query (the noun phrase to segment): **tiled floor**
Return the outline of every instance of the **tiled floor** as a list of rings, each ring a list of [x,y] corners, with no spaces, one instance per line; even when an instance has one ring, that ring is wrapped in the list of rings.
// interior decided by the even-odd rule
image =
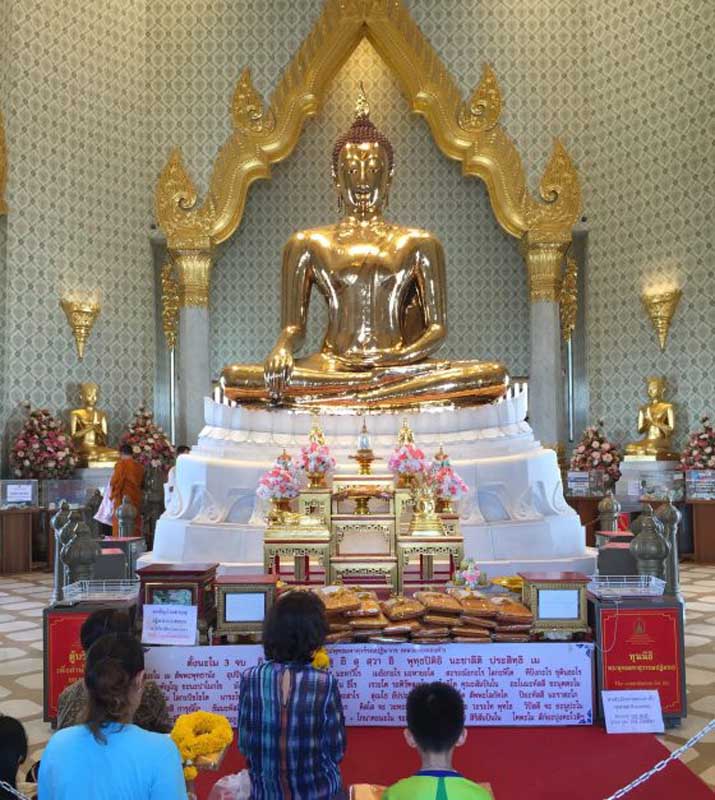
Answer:
[[[42,640],[41,617],[42,609],[50,594],[52,577],[44,573],[36,573],[0,578],[0,712],[19,718],[26,728],[30,742],[28,765],[38,760],[50,733],[50,727],[42,721]],[[715,566],[683,564],[681,574],[682,592],[687,602],[686,641],[686,676],[688,693],[689,715],[680,728],[663,737],[664,743],[672,750],[677,748],[715,716]],[[685,763],[711,786],[715,788],[715,733],[712,733],[684,756]]]

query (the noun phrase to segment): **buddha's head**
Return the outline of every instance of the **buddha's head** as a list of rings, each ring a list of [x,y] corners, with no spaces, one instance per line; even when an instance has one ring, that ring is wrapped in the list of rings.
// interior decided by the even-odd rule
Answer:
[[[664,377],[656,376],[651,376],[647,378],[647,390],[648,398],[653,402],[661,401],[664,395],[666,382]]]
[[[94,408],[97,404],[99,389],[98,384],[90,382],[80,383],[80,392],[83,405],[87,408]]]
[[[379,214],[386,205],[394,167],[394,151],[388,138],[379,131],[369,117],[369,107],[361,87],[354,123],[334,144],[332,159],[332,173],[341,206],[348,215],[364,218]]]

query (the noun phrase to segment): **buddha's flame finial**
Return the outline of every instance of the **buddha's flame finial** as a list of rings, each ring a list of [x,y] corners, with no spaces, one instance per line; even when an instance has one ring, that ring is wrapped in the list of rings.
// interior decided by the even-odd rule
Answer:
[[[355,118],[356,120],[369,118],[370,112],[369,104],[367,98],[363,83],[360,81],[359,86],[359,90],[355,108]]]

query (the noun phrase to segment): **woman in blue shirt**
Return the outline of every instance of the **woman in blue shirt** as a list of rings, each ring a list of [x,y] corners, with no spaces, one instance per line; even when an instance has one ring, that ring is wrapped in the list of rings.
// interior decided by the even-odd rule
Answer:
[[[251,800],[334,800],[345,797],[339,767],[345,751],[345,728],[341,700],[336,681],[331,673],[313,668],[311,664],[315,651],[323,646],[328,630],[324,607],[319,598],[310,592],[292,591],[279,599],[267,616],[264,624],[263,645],[267,661],[246,671],[241,678],[239,713],[239,748],[247,759],[252,786]]]
[[[88,650],[85,671],[85,681],[88,692],[87,722],[57,732],[50,740],[42,756],[39,775],[39,800],[186,800],[187,796],[179,753],[173,741],[166,735],[146,731],[132,724],[131,720],[141,700],[144,675],[144,657],[142,647],[135,638],[127,634],[108,634],[95,642]]]

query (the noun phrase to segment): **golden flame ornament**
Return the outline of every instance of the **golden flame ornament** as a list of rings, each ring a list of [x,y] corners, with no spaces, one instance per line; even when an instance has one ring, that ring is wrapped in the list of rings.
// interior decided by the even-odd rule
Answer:
[[[82,300],[62,299],[60,303],[72,331],[75,341],[79,361],[83,360],[86,343],[101,309],[97,302],[90,300]]]
[[[645,293],[642,298],[648,314],[658,337],[661,351],[665,350],[666,342],[673,317],[682,296],[682,291],[678,288],[658,293]]]

